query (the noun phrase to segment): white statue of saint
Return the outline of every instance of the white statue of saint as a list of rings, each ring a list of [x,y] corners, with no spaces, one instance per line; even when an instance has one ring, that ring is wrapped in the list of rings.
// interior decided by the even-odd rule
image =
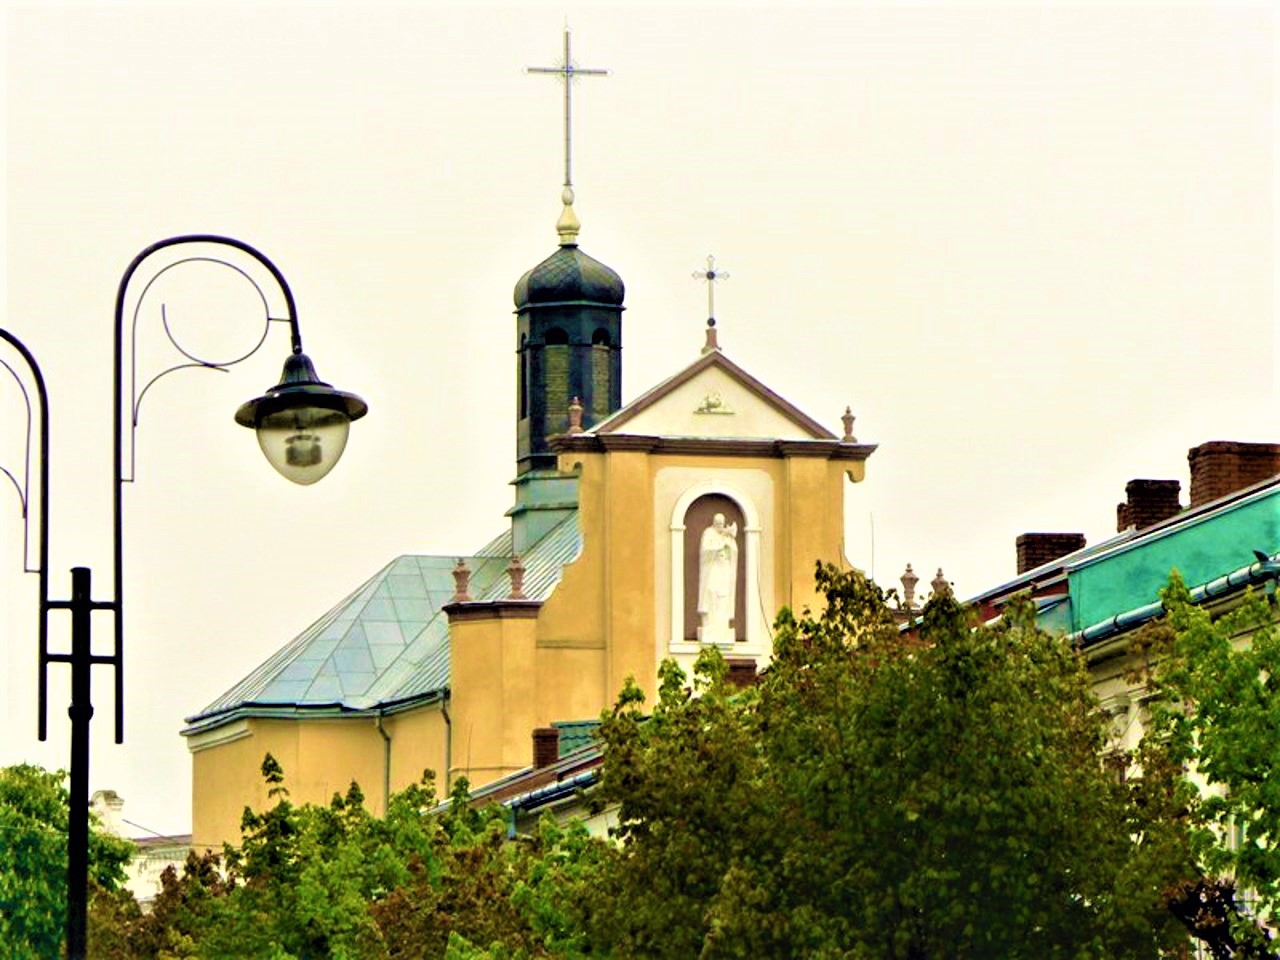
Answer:
[[[698,638],[703,644],[732,645],[735,639],[734,619],[738,560],[737,523],[727,523],[724,514],[716,513],[710,526],[705,529],[701,537],[699,553],[699,585],[697,610],[699,617]]]

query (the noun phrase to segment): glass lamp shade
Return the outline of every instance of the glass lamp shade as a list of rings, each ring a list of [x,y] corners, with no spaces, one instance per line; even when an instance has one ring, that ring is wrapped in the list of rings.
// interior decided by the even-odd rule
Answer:
[[[312,484],[327,475],[341,456],[347,442],[350,420],[343,412],[317,407],[299,407],[273,413],[261,418],[256,427],[256,434],[260,447],[273,468],[288,480],[303,485]]]
[[[311,361],[305,354],[295,353],[286,360],[281,383],[262,396],[244,404],[238,409],[235,418],[241,425],[255,429],[261,449],[275,470],[292,482],[308,486],[324,477],[334,466],[344,451],[351,422],[365,415],[368,406],[358,396],[335,389],[318,379]]]

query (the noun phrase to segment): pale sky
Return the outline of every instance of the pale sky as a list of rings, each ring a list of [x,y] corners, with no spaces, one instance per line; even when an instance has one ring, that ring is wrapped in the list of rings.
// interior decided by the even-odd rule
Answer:
[[[111,315],[118,278],[138,250],[173,233],[222,232],[254,244],[278,264],[296,293],[305,343],[323,378],[369,401],[340,465],[316,487],[297,488],[275,475],[231,413],[277,380],[288,341],[276,330],[261,353],[229,373],[185,372],[160,382],[141,409],[138,482],[125,490],[127,742],[113,746],[109,674],[96,678],[91,785],[121,793],[127,818],[161,833],[189,830],[190,764],[181,725],[399,553],[470,553],[504,528],[514,472],[514,321],[510,290],[523,272],[554,251],[562,162],[559,81],[524,75],[523,66],[556,64],[567,13],[578,65],[612,70],[575,87],[575,172],[582,247],[625,279],[623,401],[695,359],[703,339],[705,288],[691,276],[712,252],[731,275],[716,294],[721,346],[729,357],[835,431],[851,404],[859,440],[881,445],[847,495],[848,557],[891,587],[908,561],[926,582],[940,565],[966,596],[1014,576],[1014,537],[1027,530],[1081,531],[1094,543],[1109,536],[1128,479],[1187,478],[1186,449],[1210,439],[1280,440],[1273,272],[1274,23],[1269,7],[860,5],[856,8],[379,5],[344,1],[325,4],[10,4],[5,8],[6,288],[4,321],[40,358],[52,396],[52,595],[66,595],[71,565],[92,566],[97,596],[110,593]],[[67,765],[66,671],[54,670],[48,744],[35,741],[35,577],[22,575],[18,498],[0,487],[1,761]],[[168,301],[169,321],[193,349],[220,358],[252,347],[261,315],[243,281],[199,268]],[[19,394],[0,383],[0,465],[21,469]],[[153,306],[141,335],[143,361],[158,362],[165,344]]]

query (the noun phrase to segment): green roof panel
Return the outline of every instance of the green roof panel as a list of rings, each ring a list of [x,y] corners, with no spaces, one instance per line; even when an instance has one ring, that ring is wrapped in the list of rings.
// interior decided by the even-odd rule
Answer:
[[[444,691],[449,683],[448,619],[442,608],[453,599],[456,556],[405,556],[396,558],[215,701],[188,720],[187,734],[215,726],[245,710],[294,714],[300,709],[337,705],[347,710],[366,710]],[[564,565],[576,558],[582,544],[575,511],[521,556],[526,569],[523,591],[529,599],[546,599],[559,581]],[[506,570],[511,558],[511,534],[509,529],[466,560],[471,573],[470,596],[480,600],[498,600],[510,595],[510,582]]]

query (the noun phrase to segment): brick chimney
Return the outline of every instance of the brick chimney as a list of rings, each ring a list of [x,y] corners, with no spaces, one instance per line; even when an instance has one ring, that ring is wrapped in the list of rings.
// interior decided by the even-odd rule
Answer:
[[[1173,516],[1181,511],[1180,496],[1180,482],[1176,480],[1134,479],[1125,484],[1127,501],[1117,505],[1117,532],[1123,532],[1130,528],[1140,530]]]
[[[1017,562],[1017,571],[1019,575],[1064,556],[1084,547],[1086,543],[1085,535],[1078,533],[1054,533],[1034,532],[1019,535],[1016,540]]]
[[[728,672],[728,680],[730,685],[737,688],[744,688],[754,685],[758,678],[756,660],[749,658],[727,658]]]
[[[1280,473],[1280,444],[1225,441],[1210,441],[1191,449],[1188,454],[1191,476],[1190,506],[1195,507],[1231,493]]]
[[[532,733],[533,753],[533,768],[540,769],[552,765],[559,759],[559,742],[560,732],[556,727],[535,728]]]

